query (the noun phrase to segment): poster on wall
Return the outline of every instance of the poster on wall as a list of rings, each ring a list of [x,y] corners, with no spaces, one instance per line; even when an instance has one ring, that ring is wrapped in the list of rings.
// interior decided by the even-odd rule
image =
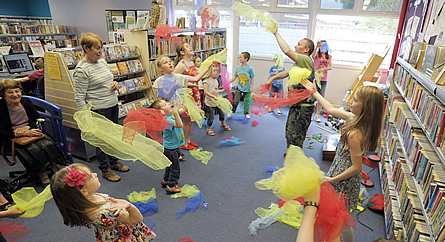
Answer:
[[[405,25],[398,56],[408,61],[411,51],[412,43],[419,41],[423,41],[424,40],[418,39],[421,27],[421,23],[423,23],[424,13],[424,6],[425,2],[421,0],[416,0],[414,1],[410,1],[407,9],[408,13],[407,13]]]
[[[432,4],[428,25],[426,26],[425,41],[429,43],[430,44],[438,45],[440,46],[445,45],[444,37],[445,15],[445,0],[436,0],[438,1],[434,1],[433,6]]]

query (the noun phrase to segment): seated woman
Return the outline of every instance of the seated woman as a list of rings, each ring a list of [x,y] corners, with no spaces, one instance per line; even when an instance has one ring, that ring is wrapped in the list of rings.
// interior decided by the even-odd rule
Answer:
[[[5,145],[6,150],[11,150],[11,138],[26,136],[30,137],[43,135],[42,131],[37,128],[36,120],[39,116],[32,102],[27,98],[22,98],[22,88],[19,82],[11,79],[5,79],[0,82],[0,114],[0,143]],[[58,170],[56,165],[57,163],[64,164],[64,158],[62,153],[58,148],[53,140],[48,135],[43,138],[27,145],[22,146],[15,144],[15,151],[23,165],[29,173],[39,177],[43,186],[49,185],[50,181],[46,172],[47,165],[51,165],[51,169],[54,174]]]

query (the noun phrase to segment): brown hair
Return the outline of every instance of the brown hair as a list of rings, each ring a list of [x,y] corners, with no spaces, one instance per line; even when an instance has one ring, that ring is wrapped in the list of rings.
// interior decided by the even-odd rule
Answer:
[[[183,59],[183,55],[180,53],[185,50],[184,49],[183,45],[177,45],[176,48],[176,57],[174,61],[174,66],[176,67],[179,62]]]
[[[250,58],[250,53],[248,52],[241,52],[241,55],[243,55],[243,57],[247,59],[249,62]]]
[[[165,74],[160,70],[161,64],[162,66],[161,60],[166,57],[169,58],[171,58],[165,55],[161,55],[163,56],[158,56],[160,57],[156,58],[155,62],[155,66],[157,69],[157,71],[163,73],[161,74]]]
[[[97,34],[90,32],[86,33],[83,33],[81,34],[80,43],[84,52],[85,52],[84,46],[90,49],[95,44],[99,44],[101,47],[103,44],[102,40]]]
[[[89,228],[92,222],[88,215],[92,212],[99,209],[105,202],[94,203],[89,200],[81,193],[80,189],[84,186],[80,184],[79,188],[75,187],[71,187],[62,179],[71,172],[67,168],[63,168],[53,175],[50,186],[52,195],[57,206],[63,218],[64,224],[71,227],[78,226],[85,226]],[[75,163],[68,166],[71,168],[78,168],[80,172],[88,174],[87,171],[91,174],[91,169],[86,165],[79,163]]]
[[[302,39],[305,40],[305,47],[308,48],[309,48],[309,50],[308,55],[311,56],[315,48],[314,42],[311,39],[307,38]]]
[[[202,58],[198,56],[194,56],[194,58],[193,56],[191,60],[195,63],[193,64],[197,64],[194,62],[198,59],[200,59]]]
[[[3,79],[0,83],[0,97],[4,98],[7,89],[14,89],[19,88],[23,94],[23,89],[20,83],[21,82],[16,81],[12,79]]]
[[[321,58],[322,56],[321,48],[319,48],[318,51],[318,57]],[[326,51],[325,54],[327,60],[328,60],[330,56],[329,55],[328,51]],[[325,40],[321,40],[321,43],[327,42]]]
[[[161,109],[161,102],[166,100],[163,100],[165,99],[159,98],[153,102],[150,106],[149,108],[160,109]]]
[[[43,58],[39,58],[35,61],[35,65],[38,70],[43,69],[44,67],[44,60]]]
[[[202,79],[206,79],[206,78],[210,77],[211,73],[213,68],[215,67],[219,68],[218,69],[219,74],[221,71],[220,64],[218,63],[213,63],[207,72],[203,75]]]
[[[347,137],[354,129],[364,130],[363,139],[362,143],[364,148],[363,152],[368,151],[373,151],[377,148],[380,136],[383,123],[384,109],[384,96],[382,90],[376,87],[372,86],[360,86],[356,92],[356,96],[363,104],[361,112],[356,118],[348,121],[343,125],[340,140],[346,143],[346,147],[350,147],[347,141]]]

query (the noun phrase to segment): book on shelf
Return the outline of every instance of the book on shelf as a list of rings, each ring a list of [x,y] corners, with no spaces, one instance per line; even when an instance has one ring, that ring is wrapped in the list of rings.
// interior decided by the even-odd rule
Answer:
[[[140,60],[138,59],[136,59],[135,61],[134,59],[135,71],[143,71],[144,69],[144,68]]]
[[[123,53],[120,45],[114,45],[114,50],[116,58],[121,58],[123,57]]]
[[[128,44],[121,44],[122,53],[123,57],[127,57],[131,56],[130,47]]]
[[[63,49],[65,50],[61,50],[60,53],[62,56],[66,64],[67,65],[71,65],[76,64],[74,53],[72,50],[68,49]]]
[[[75,62],[76,61],[78,64],[84,57],[84,52],[80,49],[74,49]]]
[[[112,72],[114,76],[116,76],[120,75],[118,65],[117,67],[117,63],[110,63],[109,65],[108,63],[111,72]]]
[[[136,90],[135,84],[133,80],[134,79],[130,79],[125,81],[124,81],[127,88],[128,92],[132,92]]]
[[[114,47],[109,45],[106,45],[103,47],[104,49],[103,53],[105,53],[106,59],[109,60],[115,59],[117,58],[114,50]]]
[[[128,74],[129,72],[129,70],[127,66],[126,62],[118,62],[117,64],[119,71],[119,72],[121,75]]]
[[[147,88],[149,87],[148,83],[148,79],[147,81],[146,77],[141,77],[137,78],[142,87],[143,88]]]
[[[127,87],[125,83],[126,82],[120,81],[122,82],[118,82],[119,86],[119,94],[122,95],[127,93],[128,91]]]
[[[131,73],[136,72],[136,68],[135,65],[134,60],[130,60],[126,61],[126,62],[128,69],[129,73]]]
[[[445,83],[445,68],[442,68],[442,69],[437,76],[434,82],[438,85],[444,85]]]
[[[425,49],[427,44],[422,42],[414,42],[413,45],[409,59],[409,61],[408,62],[413,65],[416,65],[419,58],[420,51]]]
[[[119,102],[118,104],[119,116],[122,116],[120,117],[127,115],[127,113],[126,109],[122,104],[122,102]]]
[[[141,106],[142,108],[146,108],[149,107],[149,103],[147,99],[144,99],[140,101]]]
[[[427,71],[427,69],[433,70],[436,54],[437,46],[431,45],[427,45],[426,50],[425,48],[425,53],[421,69],[421,72],[425,74]]]

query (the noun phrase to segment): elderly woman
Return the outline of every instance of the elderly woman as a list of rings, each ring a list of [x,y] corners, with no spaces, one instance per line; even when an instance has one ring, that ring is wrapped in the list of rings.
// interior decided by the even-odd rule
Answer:
[[[113,75],[108,66],[107,62],[101,58],[103,50],[103,45],[102,40],[97,34],[91,33],[83,33],[80,40],[85,56],[77,65],[73,74],[74,78],[75,99],[79,110],[83,110],[87,103],[92,102],[92,111],[100,114],[115,123],[118,123],[118,99],[115,90],[118,90],[119,86],[117,82],[113,80]],[[118,159],[105,153],[96,146],[96,158],[99,164],[99,168],[102,172],[102,176],[106,179],[110,181],[116,182],[120,180],[119,176],[111,170],[126,172],[130,168],[117,161]]]
[[[0,99],[0,142],[5,145],[7,151],[11,146],[11,138],[26,136],[30,137],[43,135],[42,131],[37,128],[36,120],[39,116],[32,102],[27,98],[22,98],[22,93],[23,89],[18,81],[10,79],[3,79],[0,84],[0,95],[3,99]],[[54,174],[57,170],[56,163],[64,164],[65,159],[53,140],[48,136],[29,144],[23,146],[15,144],[15,152],[26,169],[29,172],[36,176],[39,176],[43,186],[49,185],[50,181],[46,172],[47,166],[51,165],[51,169]]]

